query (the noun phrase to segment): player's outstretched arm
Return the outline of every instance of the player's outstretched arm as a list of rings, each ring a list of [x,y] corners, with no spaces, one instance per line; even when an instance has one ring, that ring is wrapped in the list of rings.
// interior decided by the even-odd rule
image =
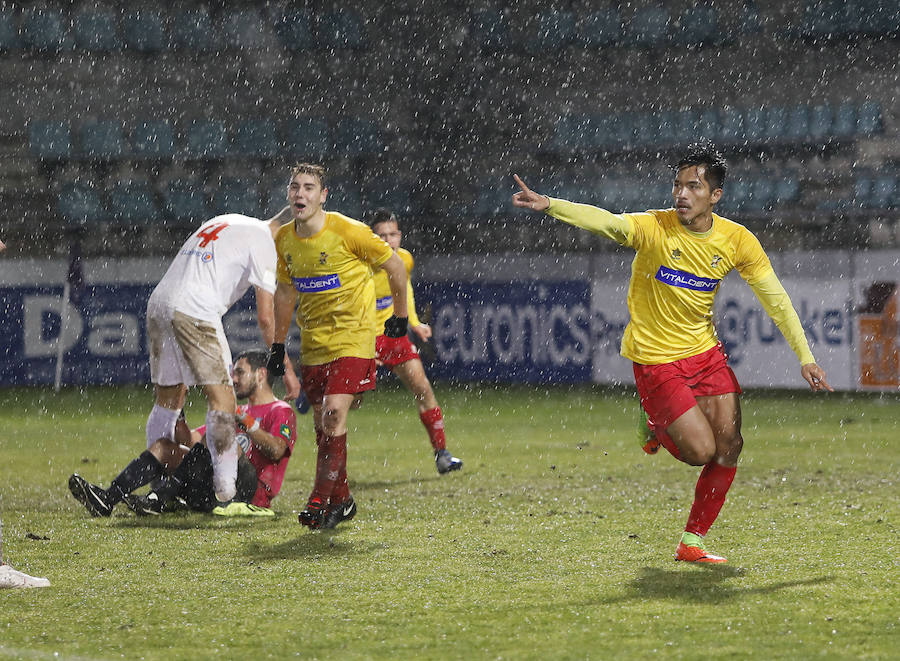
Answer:
[[[802,366],[801,370],[801,374],[808,383],[813,391],[823,391],[834,392],[833,388],[827,383],[825,371],[815,363],[807,363]]]
[[[516,173],[513,178],[521,190],[512,196],[512,201],[514,206],[544,212],[550,205],[550,201],[547,196],[536,193],[529,188]]]

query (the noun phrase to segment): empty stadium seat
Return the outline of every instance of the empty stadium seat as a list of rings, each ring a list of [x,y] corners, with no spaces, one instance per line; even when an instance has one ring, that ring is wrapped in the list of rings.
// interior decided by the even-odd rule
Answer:
[[[587,48],[600,48],[614,45],[622,39],[622,21],[617,9],[611,6],[593,11],[578,19],[576,32],[578,44]]]
[[[238,213],[253,216],[261,215],[263,208],[260,197],[257,181],[251,179],[236,177],[223,177],[211,193],[210,208],[213,214]]]
[[[785,129],[785,136],[788,141],[801,142],[807,140],[810,134],[810,124],[809,107],[801,103],[788,109],[787,123]]]
[[[510,44],[510,31],[508,18],[502,10],[490,9],[480,9],[472,12],[470,35],[474,46],[482,51],[491,52],[497,52],[507,49]]]
[[[364,205],[356,184],[339,178],[336,178],[329,183],[329,191],[326,203],[326,209],[330,211],[335,211],[356,219],[361,219],[365,210]]]
[[[123,134],[122,124],[117,120],[95,120],[85,122],[80,129],[80,157],[87,160],[108,161],[119,159],[126,155],[127,151]]]
[[[127,47],[141,53],[155,53],[168,48],[168,38],[166,33],[164,20],[160,12],[144,9],[125,12],[122,19],[123,29],[123,39]]]
[[[636,147],[650,147],[658,145],[660,137],[659,133],[660,129],[659,121],[655,113],[644,112],[633,115],[634,131],[634,143]]]
[[[720,118],[720,135],[723,142],[732,144],[744,141],[744,129],[743,125],[744,119],[744,115],[742,110],[733,106],[728,106],[721,109],[719,114]]]
[[[57,211],[63,219],[68,223],[89,224],[103,221],[107,219],[107,213],[102,198],[95,185],[91,183],[71,182],[62,186],[57,201]]]
[[[68,33],[67,19],[62,12],[46,7],[33,7],[24,11],[21,25],[22,41],[24,46],[35,50],[53,52],[72,48],[73,42]]]
[[[139,225],[150,224],[161,220],[161,215],[156,203],[155,195],[148,183],[141,181],[121,181],[113,184],[109,190],[110,216],[112,220],[129,225]]]
[[[758,106],[744,109],[743,113],[742,132],[744,139],[751,144],[760,142],[765,140],[768,117],[768,112],[766,107]]]
[[[266,31],[260,12],[252,8],[246,8],[226,11],[221,18],[221,43],[224,47],[243,50],[259,49],[268,45]]]
[[[72,149],[70,125],[68,121],[60,120],[44,120],[31,122],[29,126],[29,144],[31,152],[34,156],[42,160],[51,161],[68,159],[71,155]]]
[[[198,181],[182,179],[169,181],[163,194],[164,208],[168,217],[180,221],[199,224],[212,216],[205,196],[203,183]]]
[[[291,9],[275,16],[275,26],[276,32],[283,47],[291,51],[301,51],[312,50],[317,46],[313,27],[315,23],[315,18],[309,10],[303,9]]]
[[[576,18],[574,12],[561,10],[550,10],[536,14],[531,27],[526,32],[522,44],[526,52],[534,54],[558,51],[564,49],[574,41],[576,36]]]
[[[829,104],[818,104],[809,109],[809,136],[815,140],[822,140],[832,135],[832,131],[834,120],[834,110]]]
[[[217,31],[208,10],[203,8],[175,12],[172,17],[170,38],[172,47],[179,49],[194,50],[200,52],[212,51],[217,45]]]
[[[157,159],[169,159],[176,153],[175,135],[171,123],[167,120],[145,120],[137,125],[131,132],[131,139],[132,153],[138,157]]]
[[[781,204],[788,204],[796,202],[799,198],[800,185],[796,176],[792,174],[784,174],[775,181],[775,188],[773,202]]]
[[[7,9],[0,9],[0,51],[5,51],[20,48],[22,44],[19,31],[19,17],[14,11]]]
[[[858,110],[857,125],[857,134],[863,136],[868,136],[883,132],[883,127],[882,116],[880,104],[874,101],[867,101],[860,105]]]
[[[873,178],[869,198],[869,206],[878,209],[886,209],[891,207],[897,187],[897,177],[892,174],[879,174]]]
[[[713,6],[699,6],[689,7],[682,13],[674,39],[679,45],[698,45],[711,44],[719,38],[717,20],[717,11]]]
[[[835,110],[831,131],[833,136],[840,139],[845,139],[853,137],[856,133],[857,129],[857,107],[854,103],[848,102],[842,102]]]
[[[766,109],[766,120],[765,139],[771,141],[777,141],[785,139],[787,134],[788,114],[788,109],[782,106],[771,106]]]
[[[626,26],[626,44],[647,48],[653,48],[665,46],[668,42],[669,36],[669,15],[666,9],[659,6],[638,8]]]
[[[80,49],[97,52],[110,52],[121,48],[122,44],[119,38],[115,14],[111,10],[101,9],[83,9],[76,14],[73,21],[73,27],[75,46]]]
[[[218,120],[194,120],[188,128],[185,145],[185,153],[188,158],[203,159],[221,159],[227,154],[227,133],[224,121]]]
[[[279,143],[275,123],[272,119],[252,119],[241,122],[236,129],[233,145],[232,153],[240,155],[258,158],[271,158],[279,154]]]
[[[368,41],[366,31],[365,20],[360,14],[348,7],[339,11],[326,12],[320,16],[317,31],[319,45],[324,48],[358,50],[365,49]]]
[[[377,125],[373,121],[361,118],[346,118],[339,122],[335,131],[336,148],[345,155],[351,158],[360,157],[368,157],[378,155],[384,150]]]
[[[331,128],[324,120],[309,118],[302,118],[294,120],[287,120],[281,123],[281,143],[291,160],[304,161],[314,161],[319,160],[327,154],[333,147],[333,140]]]

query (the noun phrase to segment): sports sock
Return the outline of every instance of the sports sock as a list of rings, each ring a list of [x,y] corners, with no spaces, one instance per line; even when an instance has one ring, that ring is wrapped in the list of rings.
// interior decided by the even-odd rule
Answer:
[[[724,503],[727,493],[736,473],[736,467],[726,467],[719,464],[715,459],[704,466],[698,479],[695,489],[695,497],[685,530],[701,537],[705,536],[718,515]]]
[[[165,438],[170,440],[174,440],[174,434],[175,426],[180,414],[179,410],[173,410],[163,407],[158,404],[155,404],[148,417],[146,427],[146,441],[148,450],[159,438]]]
[[[316,479],[310,499],[319,498],[325,506],[331,502],[341,502],[349,497],[346,473],[346,443],[347,435],[346,433],[336,436],[330,436],[323,434],[318,449]]]
[[[162,465],[150,451],[146,450],[129,463],[126,467],[112,482],[110,487],[107,491],[110,505],[123,501],[124,497],[140,487],[150,482],[162,474],[164,470]]]
[[[206,417],[206,424],[207,448],[212,458],[214,491],[219,502],[225,502],[231,500],[236,494],[237,461],[239,452],[235,436],[234,414],[221,411],[209,410]]]
[[[435,452],[446,448],[446,444],[444,428],[444,421],[440,407],[438,406],[420,413],[420,419],[425,427],[429,436],[430,442]]]

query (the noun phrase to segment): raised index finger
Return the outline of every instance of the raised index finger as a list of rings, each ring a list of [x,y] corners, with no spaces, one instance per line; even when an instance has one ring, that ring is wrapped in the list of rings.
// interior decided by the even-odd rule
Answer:
[[[522,190],[522,191],[526,193],[531,194],[532,192],[517,174],[513,174],[514,179],[519,186]]]

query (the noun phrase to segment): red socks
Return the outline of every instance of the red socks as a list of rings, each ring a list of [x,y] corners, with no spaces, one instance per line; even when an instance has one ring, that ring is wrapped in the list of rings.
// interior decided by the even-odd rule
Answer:
[[[686,526],[685,531],[704,537],[716,519],[724,503],[727,493],[736,473],[736,467],[725,467],[713,460],[706,464],[701,472],[695,488],[695,497]]]
[[[346,447],[347,433],[337,436],[328,436],[322,433],[317,433],[317,441],[318,449],[314,487],[309,499],[319,498],[323,504],[344,502],[350,497],[346,470],[347,452]]]
[[[429,410],[420,413],[420,419],[427,430],[432,447],[436,451],[445,449],[446,445],[442,412],[439,405]]]

